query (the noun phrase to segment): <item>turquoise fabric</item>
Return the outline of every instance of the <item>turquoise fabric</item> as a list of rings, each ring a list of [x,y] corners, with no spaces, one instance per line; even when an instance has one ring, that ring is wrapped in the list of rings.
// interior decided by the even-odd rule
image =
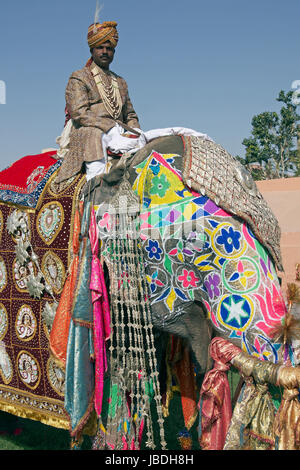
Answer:
[[[79,251],[79,266],[77,284],[73,306],[72,318],[75,322],[89,323],[92,327],[93,317],[93,309],[91,292],[90,287],[92,252],[88,233],[90,221],[90,217],[91,203],[89,204],[85,204],[86,207],[83,214],[80,237],[81,241]]]
[[[88,236],[88,232],[90,217],[90,205],[87,204],[83,215],[81,233],[81,242],[79,254],[80,259],[79,264],[79,270],[77,284],[74,301],[68,341],[66,369],[65,394],[65,408],[70,417],[71,425],[71,434],[74,435],[81,430],[87,420],[92,409],[95,377],[94,368],[94,363],[92,358],[94,350],[92,324],[93,320],[91,292],[89,287],[90,283],[90,276],[92,252]]]

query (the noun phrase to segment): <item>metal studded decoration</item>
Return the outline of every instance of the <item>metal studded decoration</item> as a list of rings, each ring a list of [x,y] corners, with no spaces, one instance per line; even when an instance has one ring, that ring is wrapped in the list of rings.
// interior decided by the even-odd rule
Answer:
[[[119,408],[116,416],[108,418],[106,425],[106,440],[114,443],[116,449],[123,447],[124,438],[130,447],[136,449],[140,447],[139,436],[144,428],[146,435],[146,448],[155,449],[152,421],[150,407],[152,395],[156,405],[157,421],[162,449],[167,448],[164,433],[164,422],[161,404],[162,398],[160,394],[159,382],[153,331],[142,252],[137,234],[136,222],[139,211],[139,199],[132,190],[129,181],[125,178],[121,183],[117,193],[110,202],[110,213],[113,219],[112,230],[108,238],[108,248],[111,255],[110,278],[110,288],[113,331],[109,350],[110,374],[112,386],[117,388]],[[120,424],[126,415],[128,423],[126,437],[119,435],[123,428]]]
[[[280,238],[281,234],[277,219],[258,190],[253,178],[247,170],[221,146],[211,141],[200,137],[190,136],[184,138],[185,149],[183,167],[183,181],[190,188],[207,196],[224,209],[232,214],[240,217],[248,222],[253,232],[270,253],[279,270],[283,271],[280,249]]]
[[[28,236],[29,230],[27,222],[27,216],[25,212],[16,208],[7,219],[7,232],[16,237],[16,246],[15,250],[16,254],[16,260],[20,266],[26,266],[30,263],[33,263],[36,267],[38,271],[36,275],[32,273],[26,278],[26,286],[30,294],[33,298],[40,299],[44,291],[48,292],[53,297],[53,292],[51,286],[45,281],[44,276],[40,268],[38,258],[33,249]]]
[[[19,206],[10,200],[0,202],[0,291],[1,295],[0,310],[0,409],[21,417],[37,420],[45,424],[68,430],[71,422],[64,406],[64,372],[59,365],[54,364],[49,346],[49,337],[59,299],[64,276],[72,259],[72,238],[75,214],[81,188],[86,178],[79,175],[64,187],[53,184],[57,174],[53,173],[43,186],[43,190],[33,207]]]

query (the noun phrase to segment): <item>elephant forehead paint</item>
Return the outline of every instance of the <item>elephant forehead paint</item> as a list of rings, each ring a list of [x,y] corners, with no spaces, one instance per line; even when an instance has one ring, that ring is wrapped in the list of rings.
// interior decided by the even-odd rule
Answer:
[[[181,316],[194,308],[197,301],[205,306],[210,320],[217,333],[236,341],[248,353],[266,360],[277,361],[279,345],[272,343],[268,337],[271,330],[281,320],[286,310],[276,272],[271,258],[243,221],[228,214],[207,197],[187,189],[182,182],[179,160],[181,156],[170,154],[159,154],[153,151],[150,156],[135,168],[136,174],[133,189],[140,197],[142,208],[139,220],[140,237],[144,253],[147,279],[151,296],[151,308],[154,324],[159,327],[163,327],[174,322]],[[108,215],[104,214],[100,224],[109,224]]]

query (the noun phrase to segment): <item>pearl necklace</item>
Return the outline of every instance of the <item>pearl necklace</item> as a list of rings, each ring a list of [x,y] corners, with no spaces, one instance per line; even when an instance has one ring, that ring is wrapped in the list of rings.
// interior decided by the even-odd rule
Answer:
[[[99,92],[102,99],[105,107],[110,116],[115,120],[120,116],[123,104],[118,84],[117,79],[111,72],[106,73],[102,71],[100,67],[95,65],[90,69],[93,75]]]

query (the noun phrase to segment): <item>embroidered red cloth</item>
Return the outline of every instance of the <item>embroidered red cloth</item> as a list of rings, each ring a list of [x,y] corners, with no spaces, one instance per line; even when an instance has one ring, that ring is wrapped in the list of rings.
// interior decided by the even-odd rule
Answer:
[[[211,356],[214,360],[214,368],[206,374],[203,381],[200,393],[200,409],[201,431],[199,439],[202,450],[222,450],[224,446],[227,432],[230,422],[232,414],[231,398],[230,389],[227,377],[227,371],[230,367],[230,360],[242,351],[240,349],[222,338],[216,337],[211,341],[209,351]]]
[[[57,163],[57,159],[52,157],[56,155],[56,151],[50,151],[45,153],[36,155],[29,155],[22,158],[15,162],[7,168],[0,172],[0,190],[9,190],[28,194],[32,192],[45,176],[52,166]]]

